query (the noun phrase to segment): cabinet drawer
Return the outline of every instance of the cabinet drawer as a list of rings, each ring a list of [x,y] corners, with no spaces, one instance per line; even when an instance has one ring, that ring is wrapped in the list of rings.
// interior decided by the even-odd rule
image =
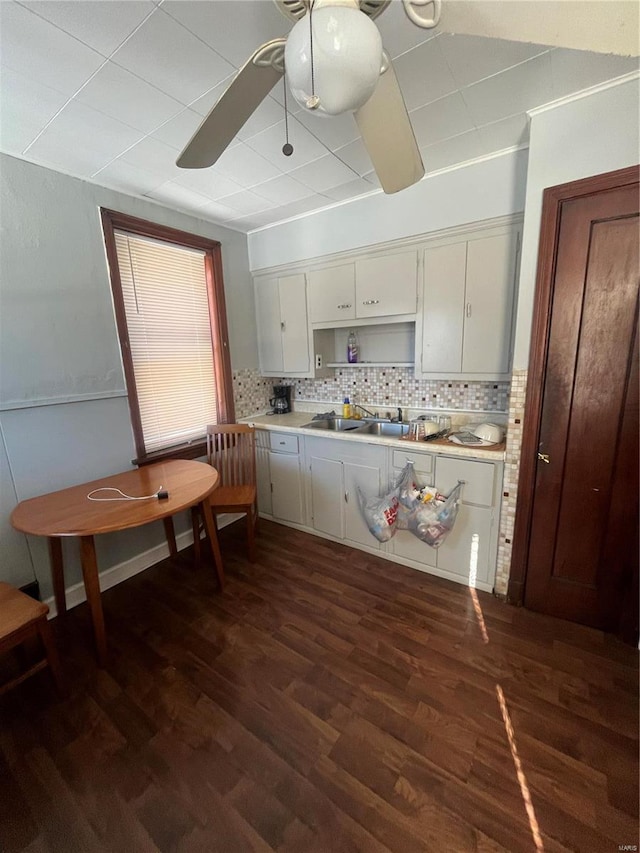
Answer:
[[[458,480],[464,480],[465,484],[462,492],[462,503],[493,507],[495,490],[495,467],[494,463],[439,457],[436,464],[436,485],[442,492],[447,493],[456,485]]]
[[[413,462],[415,471],[421,474],[427,475],[431,475],[433,471],[434,456],[431,454],[427,454],[394,450],[392,458],[392,466],[396,469],[402,469],[408,461]]]
[[[270,432],[270,444],[271,450],[282,452],[293,453],[297,454],[299,452],[298,447],[298,436],[293,434]]]

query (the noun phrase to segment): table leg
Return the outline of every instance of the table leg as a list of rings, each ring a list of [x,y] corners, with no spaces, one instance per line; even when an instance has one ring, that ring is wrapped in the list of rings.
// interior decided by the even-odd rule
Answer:
[[[163,519],[165,534],[171,558],[177,557],[178,553],[175,536],[175,532],[173,520],[172,516],[168,516]]]
[[[209,541],[214,559],[221,590],[224,588],[224,571],[215,522],[209,501],[210,500],[206,499],[200,504],[204,522],[205,528]]]
[[[63,616],[66,612],[66,601],[63,558],[62,547],[62,543],[60,537],[48,537],[50,561],[57,616]]]
[[[99,664],[104,667],[107,661],[107,653],[106,636],[100,589],[94,540],[93,536],[81,536],[80,541],[82,569],[85,589],[88,603],[90,608],[93,624]]]

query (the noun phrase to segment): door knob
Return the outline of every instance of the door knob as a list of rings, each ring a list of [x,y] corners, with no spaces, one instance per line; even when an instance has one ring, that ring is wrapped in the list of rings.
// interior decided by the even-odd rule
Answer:
[[[537,459],[547,464],[550,464],[550,458],[548,454],[544,454],[539,452],[537,454]]]

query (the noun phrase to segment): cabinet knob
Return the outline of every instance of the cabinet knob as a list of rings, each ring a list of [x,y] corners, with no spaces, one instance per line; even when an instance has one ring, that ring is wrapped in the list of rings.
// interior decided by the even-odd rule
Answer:
[[[344,494],[344,498],[346,503],[348,503],[349,499],[349,493],[347,490]]]
[[[350,302],[349,304],[342,304],[337,306],[338,309],[347,309],[351,307],[351,306]]]
[[[377,300],[367,300],[363,301],[363,305],[372,305],[379,304],[379,300],[375,299]]]
[[[281,327],[281,331],[284,332],[285,330],[285,322],[283,321],[280,323]]]
[[[471,317],[472,310],[470,301],[469,303],[466,304],[466,317],[469,318]]]

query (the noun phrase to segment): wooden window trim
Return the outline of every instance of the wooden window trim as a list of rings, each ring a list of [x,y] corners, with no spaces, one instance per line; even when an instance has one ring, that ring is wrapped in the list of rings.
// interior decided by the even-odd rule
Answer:
[[[129,336],[115,241],[115,230],[123,230],[137,236],[153,238],[183,247],[195,248],[204,252],[208,302],[217,395],[219,423],[234,423],[235,416],[221,250],[220,243],[210,239],[101,207],[100,211],[113,297],[116,321],[128,395],[128,400],[136,451],[135,465],[143,465],[169,458],[191,459],[206,455],[206,435],[199,441],[151,452],[145,450],[136,381],[130,350]]]

